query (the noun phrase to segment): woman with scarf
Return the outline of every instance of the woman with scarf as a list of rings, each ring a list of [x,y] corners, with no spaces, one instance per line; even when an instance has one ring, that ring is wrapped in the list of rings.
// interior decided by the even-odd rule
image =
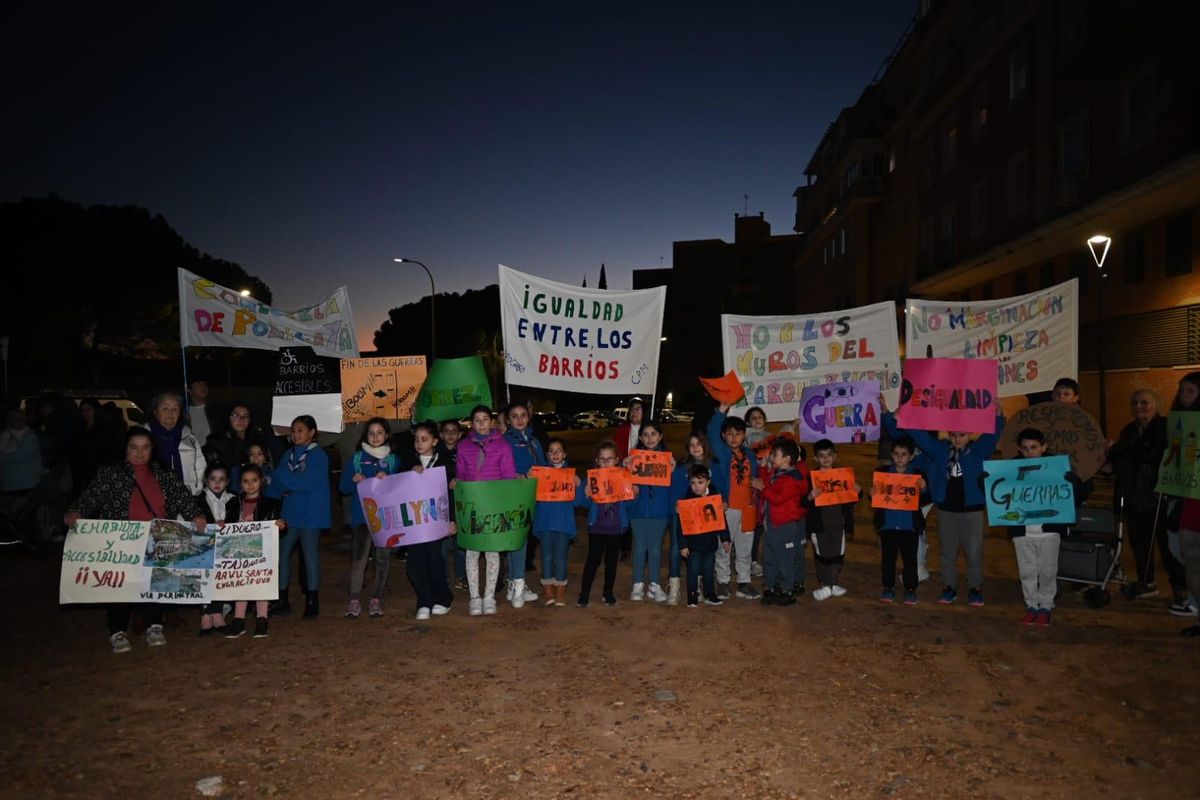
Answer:
[[[196,495],[202,491],[206,460],[198,441],[187,426],[182,424],[183,412],[181,394],[170,392],[158,393],[152,403],[153,419],[148,426],[152,439],[155,459],[179,478],[191,494]]]

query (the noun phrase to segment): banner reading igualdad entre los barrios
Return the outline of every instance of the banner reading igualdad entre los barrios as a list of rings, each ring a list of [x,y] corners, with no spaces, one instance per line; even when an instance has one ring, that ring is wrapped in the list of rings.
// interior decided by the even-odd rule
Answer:
[[[505,375],[506,383],[597,394],[653,395],[657,375],[662,322],[666,291],[665,287],[630,291],[615,291],[581,288],[548,280],[499,265],[500,302],[505,352]]]
[[[1058,378],[1078,378],[1078,304],[1077,281],[1073,279],[1038,292],[999,300],[962,303],[908,299],[906,355],[912,358],[926,357],[980,359],[995,359],[998,363],[998,394],[1003,397],[1051,390]]]

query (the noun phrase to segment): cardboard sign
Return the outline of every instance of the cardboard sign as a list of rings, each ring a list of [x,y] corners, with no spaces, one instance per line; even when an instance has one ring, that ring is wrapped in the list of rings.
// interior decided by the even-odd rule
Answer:
[[[735,404],[745,396],[745,389],[737,375],[736,370],[730,370],[727,374],[719,378],[698,378],[702,385],[708,394],[720,404],[731,405]]]
[[[666,451],[652,451],[639,449],[630,451],[628,469],[634,484],[658,486],[669,486],[671,482],[671,468],[672,454]]]
[[[1200,418],[1200,411],[1171,411],[1167,423],[1168,445],[1160,467],[1156,491],[1175,496],[1200,499]]]
[[[910,358],[904,362],[898,421],[900,428],[923,430],[995,433],[997,393],[996,362],[992,360],[972,359]]]
[[[374,417],[399,420],[411,418],[418,392],[426,378],[426,361],[424,356],[402,356],[352,359],[343,359],[340,363],[341,401],[344,422],[365,422]]]
[[[799,408],[800,430],[800,441],[811,442],[828,439],[835,443],[865,443],[879,440],[881,411],[879,402],[880,390],[879,383],[863,382],[844,382],[806,387],[803,392]]]
[[[356,487],[362,510],[375,547],[394,547],[440,540],[450,535],[450,504],[445,467],[434,467],[420,472],[407,472],[389,475],[383,478],[367,478],[359,482]]]
[[[682,534],[686,536],[706,533],[722,530],[725,526],[724,507],[719,494],[712,494],[707,496],[681,500],[677,501],[676,507],[680,520]]]
[[[1043,402],[1023,409],[1010,417],[1001,436],[999,448],[1004,459],[1012,459],[1018,456],[1017,437],[1022,430],[1033,428],[1043,432],[1047,449],[1054,454],[1066,454],[1070,459],[1073,471],[1083,480],[1091,478],[1105,462],[1107,445],[1105,436],[1098,422],[1077,405],[1052,402]]]
[[[891,473],[878,471],[873,474],[874,493],[872,499],[872,507],[886,510],[915,511],[919,508],[920,489],[918,483],[922,477],[916,473]]]
[[[1065,454],[1040,458],[985,461],[984,469],[987,474],[984,487],[989,524],[1003,526],[1074,523],[1076,516],[1073,485],[1064,477],[1070,469],[1069,459]]]
[[[537,482],[526,478],[488,481],[457,481],[454,493],[457,543],[463,549],[480,552],[503,552],[517,550],[523,546],[531,530]]]
[[[632,477],[627,469],[620,467],[607,467],[587,470],[588,495],[594,503],[611,503],[631,500],[634,498]]]
[[[576,493],[576,483],[577,475],[574,469],[568,468],[557,468],[545,466],[533,466],[530,472],[530,477],[537,480],[536,500],[551,502],[574,501]]]
[[[855,482],[855,475],[853,469],[849,467],[844,467],[825,470],[812,470],[811,475],[814,488],[820,489],[820,493],[814,498],[814,502],[817,507],[843,504],[849,502],[854,503],[858,502],[859,492]]]

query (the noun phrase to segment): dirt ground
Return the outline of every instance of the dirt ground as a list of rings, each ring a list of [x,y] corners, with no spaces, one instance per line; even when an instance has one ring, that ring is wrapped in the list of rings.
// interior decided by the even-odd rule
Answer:
[[[1167,598],[1132,603],[1119,596],[1104,610],[1089,609],[1068,590],[1049,630],[1019,628],[1022,610],[1012,548],[1000,530],[985,542],[987,606],[938,606],[937,529],[931,534],[929,565],[935,573],[912,608],[878,603],[878,548],[864,507],[845,573],[847,597],[780,608],[735,599],[716,609],[629,602],[630,566],[621,564],[616,608],[594,601],[589,609],[502,606],[495,617],[468,618],[462,593],[448,616],[418,624],[402,564],[395,563],[382,619],[344,620],[349,556],[339,534],[325,539],[321,618],[273,620],[269,639],[198,639],[196,610],[184,610],[186,626],[168,630],[169,645],[150,651],[138,636],[129,655],[110,654],[102,609],[57,607],[57,561],[8,555],[0,559],[6,651],[0,671],[5,689],[0,732],[0,797],[198,798],[197,780],[221,775],[224,797],[726,797],[753,798],[823,797],[1200,797],[1198,645],[1177,635],[1188,621],[1166,615]],[[572,548],[570,593],[576,589],[584,548]],[[850,458],[862,478],[873,461],[865,447]]]

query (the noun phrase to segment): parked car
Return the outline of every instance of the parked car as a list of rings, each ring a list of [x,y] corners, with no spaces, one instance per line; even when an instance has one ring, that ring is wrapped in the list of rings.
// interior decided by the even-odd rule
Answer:
[[[560,415],[554,412],[537,412],[533,414],[533,423],[548,432],[559,431],[564,430],[566,427]]]
[[[91,394],[86,391],[80,391],[66,390],[57,393],[72,400],[78,405],[87,397],[92,397],[102,404],[113,403],[121,412],[127,428],[134,427],[145,424],[148,418],[139,406],[123,394],[118,394],[114,392],[99,392]],[[36,396],[21,399],[19,406],[22,410],[28,410],[28,406],[37,400]]]
[[[663,409],[659,414],[660,421],[664,423],[677,423],[692,422],[694,418],[693,412],[688,412],[671,409]]]
[[[577,429],[595,429],[613,427],[613,420],[608,414],[602,411],[586,411],[575,414],[571,419],[571,427]]]

